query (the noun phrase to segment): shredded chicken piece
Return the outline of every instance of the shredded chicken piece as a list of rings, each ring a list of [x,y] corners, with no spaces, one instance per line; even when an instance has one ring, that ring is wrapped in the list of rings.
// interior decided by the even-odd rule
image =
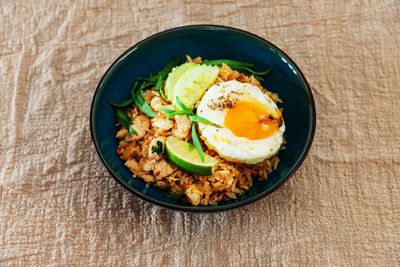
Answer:
[[[157,143],[158,141],[162,143],[162,148],[164,152],[164,148],[167,137],[163,136],[158,136],[160,137],[155,137],[150,143],[148,150],[148,154],[147,156],[149,159],[158,160],[163,157],[161,156],[163,155],[159,155],[155,152],[153,152],[152,147],[155,146],[157,147]]]
[[[203,194],[195,185],[191,185],[185,192],[185,194],[187,197],[187,198],[192,205],[197,206],[200,202],[201,197]]]
[[[130,159],[125,162],[125,166],[129,168],[135,175],[137,175],[142,172],[142,169],[139,164],[135,159]]]
[[[138,134],[138,136],[134,135],[132,135],[134,140],[138,140],[143,138],[143,137],[149,130],[150,123],[149,118],[145,115],[140,115],[136,117],[131,126]]]
[[[163,159],[160,160],[155,163],[155,165],[153,171],[153,173],[156,177],[156,179],[159,179],[167,176],[173,173],[173,168]]]
[[[128,133],[127,129],[125,127],[121,127],[121,129],[117,132],[116,137],[116,138],[120,139],[124,139],[125,137]]]
[[[140,149],[137,145],[135,141],[131,142],[129,142],[129,143],[126,147],[122,149],[122,159],[127,160],[132,157],[135,158],[139,158],[141,153],[140,154]]]
[[[133,108],[127,111],[128,116],[131,117],[132,121],[133,120],[137,117],[138,113],[138,109],[137,106],[134,106]]]
[[[155,118],[152,118],[151,123],[152,121],[152,126],[155,128],[156,132],[160,134],[165,132],[169,130],[174,126],[174,122],[173,121],[169,119],[167,120],[163,117],[161,116],[159,116]]]
[[[147,172],[153,171],[156,160],[154,160],[143,157],[143,158],[140,159],[139,164],[142,169],[143,170]]]
[[[131,141],[121,140],[119,143],[119,148],[124,148],[128,146],[132,143]]]
[[[154,182],[155,180],[154,176],[149,173],[149,172],[144,170],[144,168],[148,168],[148,166],[144,166],[147,164],[142,163],[142,161],[137,162],[135,159],[131,159],[127,161],[126,160],[125,164],[134,174],[134,176],[140,176],[144,181],[149,182]]]
[[[151,101],[151,100],[153,97],[155,95],[153,90],[144,90],[146,91],[142,91],[142,95],[145,100],[149,105]]]
[[[133,134],[130,134],[126,128],[125,127],[121,127],[121,128],[117,133],[116,138],[121,139],[123,139],[125,141],[133,141],[141,138],[137,138],[139,137]]]
[[[229,77],[233,72],[231,68],[227,65],[224,63],[223,63],[220,69],[219,73],[219,77],[220,77],[225,81],[227,81]]]
[[[172,134],[176,137],[180,139],[185,139],[189,133],[192,125],[192,123],[188,116],[184,115],[178,115],[174,117],[175,119],[175,124],[172,130]]]
[[[173,107],[169,105],[163,100],[161,96],[155,96],[151,99],[150,103],[150,107],[157,113],[159,113],[161,112],[160,109],[161,108],[173,109]]]

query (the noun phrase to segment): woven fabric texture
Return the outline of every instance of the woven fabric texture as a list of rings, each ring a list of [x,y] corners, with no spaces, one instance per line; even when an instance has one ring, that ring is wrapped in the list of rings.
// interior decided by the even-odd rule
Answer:
[[[293,0],[269,1],[208,1],[204,0],[134,1],[24,1],[2,0],[0,7],[0,266],[52,265],[84,266],[93,265],[180,266],[294,266],[400,266],[400,1],[389,1],[333,0],[329,1]],[[137,42],[159,31],[178,26],[203,23],[233,26],[252,32],[267,39],[288,53],[303,71],[313,90],[317,112],[317,127],[314,142],[308,157],[298,171],[286,184],[264,199],[240,209],[214,214],[192,214],[170,211],[145,202],[129,193],[112,179],[97,157],[89,132],[89,115],[90,105],[97,83],[110,64],[123,52]]]

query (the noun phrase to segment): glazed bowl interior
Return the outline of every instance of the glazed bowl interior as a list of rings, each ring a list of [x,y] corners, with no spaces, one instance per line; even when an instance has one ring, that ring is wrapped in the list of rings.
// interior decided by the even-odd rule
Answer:
[[[265,196],[283,184],[297,169],[304,159],[311,145],[315,128],[315,109],[311,91],[305,78],[294,62],[278,48],[267,41],[250,33],[233,28],[209,25],[198,25],[177,28],[165,31],[152,36],[140,42],[129,49],[118,58],[105,73],[98,86],[93,99],[91,110],[90,127],[93,140],[100,159],[113,177],[130,191],[148,201],[168,208],[186,211],[220,211],[245,205]],[[286,149],[279,153],[280,162],[277,169],[266,180],[254,182],[251,188],[235,200],[223,201],[216,205],[200,206],[194,206],[166,197],[165,192],[151,186],[147,187],[142,179],[133,178],[131,172],[125,167],[123,162],[116,153],[118,142],[115,137],[117,130],[115,109],[107,103],[107,98],[118,103],[130,98],[130,90],[135,80],[139,77],[145,77],[160,70],[172,59],[186,53],[193,57],[200,56],[204,59],[232,59],[256,64],[254,70],[264,70],[271,67],[272,71],[266,76],[262,84],[267,89],[278,94],[284,102],[278,106],[283,108],[283,116],[286,126],[285,138],[287,142]]]

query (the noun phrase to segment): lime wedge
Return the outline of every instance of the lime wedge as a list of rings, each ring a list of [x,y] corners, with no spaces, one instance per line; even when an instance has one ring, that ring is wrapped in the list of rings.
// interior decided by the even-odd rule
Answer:
[[[169,76],[166,82],[166,95],[168,100],[172,102],[177,109],[176,96],[180,97],[179,98],[188,108],[193,109],[195,104],[202,96],[205,92],[214,82],[218,75],[219,71],[219,67],[215,66],[205,65],[190,63],[186,63],[173,70]],[[186,65],[185,64],[195,64],[193,65]]]
[[[177,82],[181,75],[189,69],[193,68],[197,65],[194,63],[185,63],[183,64],[172,69],[172,70],[169,74],[165,84],[165,95],[168,101],[172,102],[173,99],[175,94],[174,93],[174,89]]]
[[[207,176],[212,174],[218,164],[218,160],[213,157],[209,156],[208,154],[204,154],[204,162],[202,162],[197,150],[193,149],[189,151],[189,143],[171,136],[169,136],[166,142],[165,148],[166,154],[169,160],[175,165],[180,168],[184,170],[198,175]]]

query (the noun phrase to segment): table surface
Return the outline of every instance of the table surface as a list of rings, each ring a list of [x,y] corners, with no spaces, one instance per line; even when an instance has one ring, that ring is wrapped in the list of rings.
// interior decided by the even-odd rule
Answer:
[[[0,163],[0,265],[118,265],[167,266],[274,265],[389,266],[400,265],[400,13],[400,1],[349,1],[345,0],[317,1],[284,0],[267,3],[261,0],[239,1],[158,1],[66,1],[19,1],[5,0],[0,3]],[[246,207],[218,214],[192,214],[170,211],[145,202],[131,194],[114,181],[97,158],[89,133],[89,108],[96,86],[102,75],[115,58],[138,41],[162,30],[177,26],[203,23],[227,25],[243,29],[264,37],[284,50],[302,69],[310,84],[316,101],[317,127],[314,142],[309,155],[299,170],[286,184],[264,199]]]

